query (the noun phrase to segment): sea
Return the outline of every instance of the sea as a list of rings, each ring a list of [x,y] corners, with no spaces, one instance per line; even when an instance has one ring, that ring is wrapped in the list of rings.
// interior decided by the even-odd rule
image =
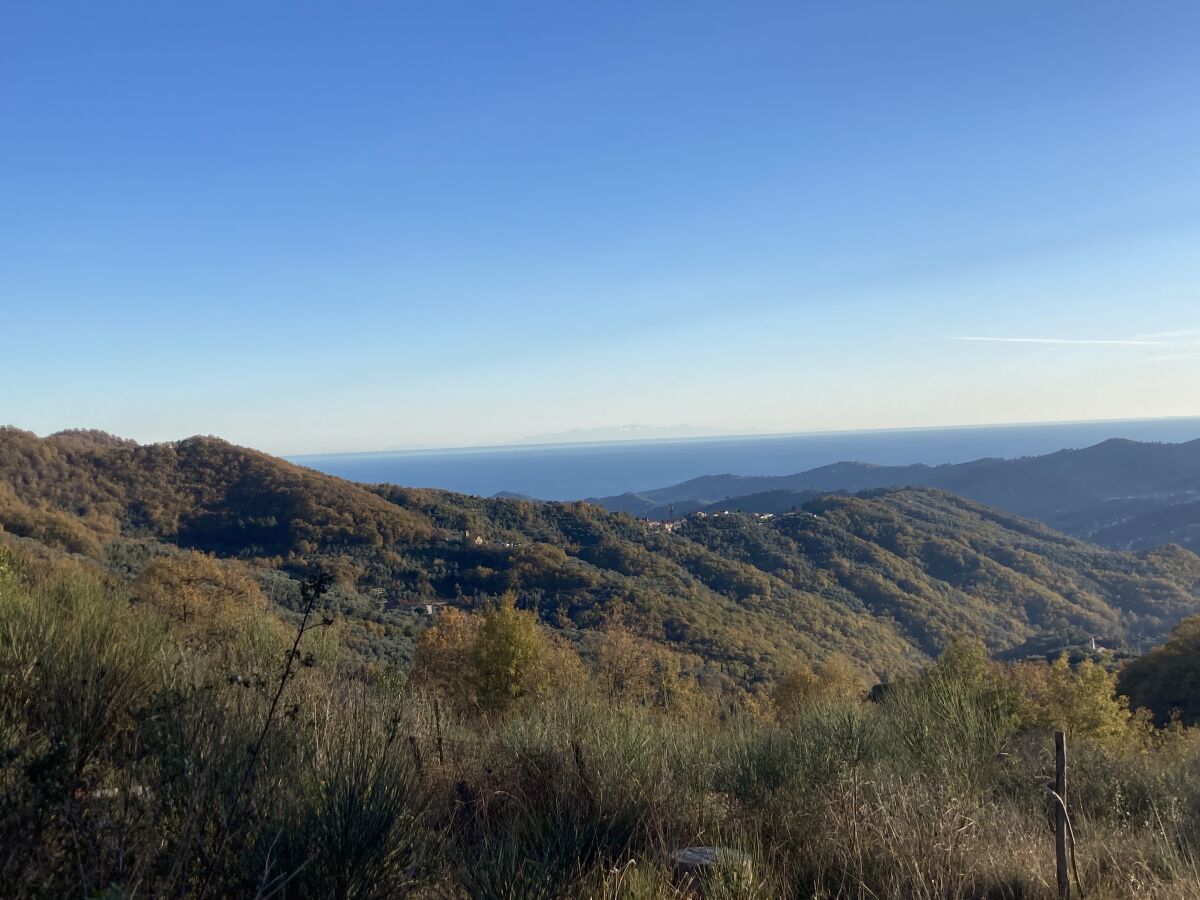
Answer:
[[[495,446],[433,450],[345,453],[288,457],[293,462],[347,479],[368,483],[388,482],[413,487],[437,488],[479,496],[509,493],[549,500],[576,500],[668,486],[706,474],[786,475],[837,462],[850,461],[885,465],[958,463],[986,457],[1013,458],[1089,446],[1111,438],[1173,443],[1200,439],[1200,418],[1163,419],[830,432],[586,443]]]

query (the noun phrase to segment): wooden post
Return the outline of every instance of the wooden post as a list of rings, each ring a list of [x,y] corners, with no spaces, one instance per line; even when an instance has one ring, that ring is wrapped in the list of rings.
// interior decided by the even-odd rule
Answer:
[[[1054,804],[1055,814],[1056,866],[1058,894],[1060,898],[1070,898],[1070,888],[1067,852],[1066,768],[1065,734],[1061,731],[1055,731],[1056,766],[1055,791],[1057,797]]]

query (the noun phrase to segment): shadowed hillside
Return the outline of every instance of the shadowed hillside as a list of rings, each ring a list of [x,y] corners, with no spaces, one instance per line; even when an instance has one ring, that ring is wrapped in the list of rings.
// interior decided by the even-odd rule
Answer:
[[[1178,444],[1146,443],[1114,438],[1089,448],[1018,459],[982,459],[967,463],[943,465],[879,466],[847,461],[787,476],[707,476],[664,488],[595,500],[606,508],[658,520],[699,510],[739,509],[748,512],[784,512],[799,506],[814,494],[904,486],[934,487],[1044,522],[1067,533],[1118,549],[1143,549],[1175,542],[1194,550],[1200,548],[1200,441]]]

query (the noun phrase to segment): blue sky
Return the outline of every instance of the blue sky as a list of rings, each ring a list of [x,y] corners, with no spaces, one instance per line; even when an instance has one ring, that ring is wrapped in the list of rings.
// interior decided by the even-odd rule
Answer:
[[[467,444],[629,424],[779,431],[1200,414],[1200,5],[1191,2],[513,3],[47,3],[0,6],[0,224],[1,420],[42,433],[73,426],[97,427],[148,441],[208,432],[279,453]]]

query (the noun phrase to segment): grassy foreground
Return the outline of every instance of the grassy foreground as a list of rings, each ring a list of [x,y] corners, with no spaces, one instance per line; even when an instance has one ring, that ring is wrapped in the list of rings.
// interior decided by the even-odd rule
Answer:
[[[1087,897],[1200,897],[1200,732],[1176,725],[1158,730],[1123,708],[1104,675],[998,669],[960,646],[925,674],[869,700],[802,680],[777,695],[774,710],[697,699],[678,688],[622,692],[594,661],[530,642],[529,624],[513,611],[474,626],[470,635],[432,634],[422,669],[411,677],[339,662],[335,622],[324,618],[317,583],[308,620],[285,625],[267,611],[239,606],[236,592],[183,608],[75,568],[20,558],[0,551],[0,885],[13,897],[311,897],[644,898],[681,896],[666,862],[670,850],[699,843],[735,848],[750,854],[752,875],[730,870],[705,884],[707,897],[1053,897],[1053,843],[1047,783],[1053,770],[1051,728],[1060,718],[1071,730],[1070,791],[1080,882]],[[461,683],[444,681],[457,665]]]

